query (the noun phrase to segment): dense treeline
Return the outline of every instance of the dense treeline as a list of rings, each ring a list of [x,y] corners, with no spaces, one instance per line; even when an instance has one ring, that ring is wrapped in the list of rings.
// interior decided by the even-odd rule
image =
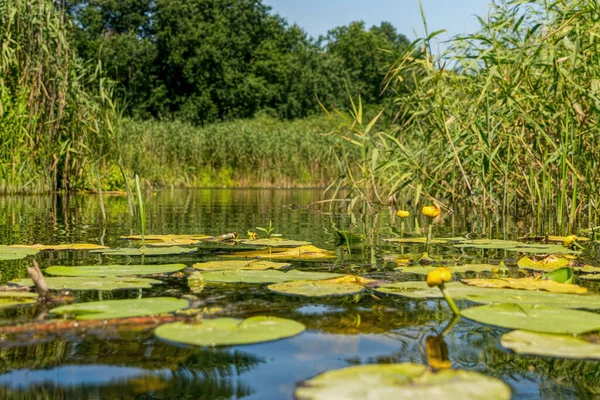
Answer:
[[[296,25],[290,26],[259,0],[66,0],[67,10],[73,22],[73,40],[82,58],[102,60],[105,72],[118,83],[118,96],[125,101],[127,114],[139,117],[174,118],[197,123],[252,117],[259,112],[285,119],[304,117],[320,111],[316,96],[325,104],[340,106],[347,102],[348,94],[358,95],[371,104],[383,103],[386,99],[381,94],[383,77],[400,52],[410,44],[389,22],[367,29],[362,21],[333,29],[326,36],[314,41]]]

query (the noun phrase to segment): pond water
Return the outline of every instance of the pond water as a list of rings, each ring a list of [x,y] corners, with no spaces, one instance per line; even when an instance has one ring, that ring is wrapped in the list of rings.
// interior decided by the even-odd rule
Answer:
[[[205,348],[175,345],[157,340],[150,329],[95,329],[47,334],[36,332],[5,336],[0,334],[0,398],[105,399],[178,399],[291,399],[298,383],[325,371],[358,364],[404,362],[427,364],[425,337],[440,333],[453,316],[443,301],[375,296],[368,291],[360,295],[316,299],[273,294],[263,285],[208,285],[197,295],[201,305],[222,309],[222,315],[241,318],[257,315],[279,316],[302,322],[308,329],[298,336],[267,343],[227,347]],[[204,234],[214,236],[236,231],[244,238],[247,231],[271,225],[286,238],[309,241],[319,247],[336,251],[337,258],[321,262],[292,262],[292,268],[308,271],[340,272],[395,281],[424,279],[423,275],[403,274],[390,259],[401,254],[423,253],[424,244],[399,246],[381,241],[399,234],[399,223],[388,210],[366,216],[345,214],[343,208],[314,203],[324,200],[321,190],[251,190],[209,189],[190,191],[165,191],[146,196],[147,234]],[[516,355],[500,347],[499,338],[506,331],[462,319],[444,336],[453,368],[475,371],[500,379],[511,386],[514,398],[591,398],[600,395],[600,363]],[[139,224],[130,214],[126,196],[104,196],[107,218],[104,223],[97,195],[0,197],[0,244],[96,243],[114,247],[135,246],[119,236],[139,233]],[[434,236],[457,236],[467,234],[512,239],[530,229],[527,221],[486,222],[467,210],[446,217],[434,228]],[[179,297],[190,294],[185,275],[157,277],[165,282],[150,289],[107,292],[69,292],[78,301],[164,296]],[[74,266],[141,262],[138,258],[109,257],[82,251],[70,252],[43,251],[36,256],[42,269],[52,265]],[[434,246],[429,255],[451,261],[482,262],[514,261],[515,253],[499,250],[445,251]],[[216,259],[228,249],[201,248],[197,253],[180,256],[145,257],[144,263],[183,263],[187,265]],[[0,309],[0,325],[6,326],[46,317],[40,306]],[[28,277],[24,266],[32,263],[30,257],[23,260],[0,261],[0,285],[16,278]],[[336,247],[334,232],[339,229],[372,234],[362,245]],[[415,234],[415,218],[407,219],[406,235]]]

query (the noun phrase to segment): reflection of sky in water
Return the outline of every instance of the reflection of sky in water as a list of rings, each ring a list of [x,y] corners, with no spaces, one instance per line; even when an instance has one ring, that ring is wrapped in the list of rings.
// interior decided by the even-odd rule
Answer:
[[[150,375],[160,377],[168,378],[172,375],[168,369],[158,370],[149,370],[133,367],[124,367],[101,365],[70,365],[46,369],[35,370],[25,369],[14,370],[6,374],[0,376],[0,386],[10,387],[14,389],[19,388],[24,388],[33,385],[51,384],[55,386],[102,385],[146,376]]]

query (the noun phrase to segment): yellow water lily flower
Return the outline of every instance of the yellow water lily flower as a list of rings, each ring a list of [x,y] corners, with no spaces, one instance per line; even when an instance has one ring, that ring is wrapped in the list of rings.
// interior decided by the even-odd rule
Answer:
[[[396,216],[402,218],[406,218],[410,215],[409,211],[403,210],[399,210],[396,212]]]
[[[248,237],[250,240],[254,240],[258,239],[258,234],[256,232],[248,231],[247,233]]]
[[[428,217],[433,218],[434,218],[440,215],[441,211],[442,210],[434,206],[424,206],[421,211],[422,214]]]
[[[564,238],[564,245],[568,247],[572,246],[573,244],[577,242],[578,238],[576,235],[569,235]]]
[[[449,282],[452,278],[452,272],[447,268],[438,268],[428,273],[427,278],[427,283],[430,287],[442,285],[445,282]]]

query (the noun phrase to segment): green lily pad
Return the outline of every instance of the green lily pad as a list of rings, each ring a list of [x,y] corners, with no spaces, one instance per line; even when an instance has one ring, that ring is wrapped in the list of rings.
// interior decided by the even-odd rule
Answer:
[[[501,345],[506,348],[511,350],[518,354],[547,356],[576,359],[600,359],[600,345],[585,340],[571,335],[561,335],[515,330],[501,336]]]
[[[590,280],[600,280],[600,274],[583,274],[578,276],[579,279]]]
[[[201,273],[207,282],[240,283],[277,283],[302,280],[320,280],[334,278],[343,276],[343,274],[339,274],[323,272],[309,272],[293,270],[285,272],[274,270],[263,270],[259,271],[247,270],[235,270],[231,271],[218,271]]]
[[[569,310],[562,308],[538,305],[507,303],[500,303],[475,307],[460,311],[463,317],[485,324],[512,329],[519,329],[537,332],[559,334],[581,334],[600,330],[600,315],[592,312],[577,310]]]
[[[600,309],[600,294],[571,294],[511,289],[483,288],[466,285],[459,282],[450,282],[445,284],[451,296],[456,300],[466,300],[486,304],[497,303],[540,304],[554,307],[565,308],[596,309]],[[396,295],[415,299],[436,298],[443,298],[440,290],[436,287],[431,288],[424,282],[413,282],[398,282],[379,286],[375,290],[378,294],[389,295]]]
[[[15,306],[31,304],[35,304],[37,302],[38,294],[29,292],[0,292],[0,308],[7,308]]]
[[[26,248],[0,245],[0,261],[11,260],[17,260],[22,259],[28,256],[38,254],[39,250],[32,248]]]
[[[274,259],[295,260],[318,260],[332,258],[336,258],[336,252],[318,248],[312,245],[307,245],[289,249],[269,249],[245,252],[238,252],[233,255],[226,255],[221,257],[250,257]]]
[[[73,244],[65,244],[45,245],[41,244],[27,245],[12,245],[8,247],[19,249],[28,249],[40,251],[47,250],[59,251],[68,250],[93,250],[106,249],[109,247],[95,244],[83,243],[77,243]]]
[[[405,238],[392,238],[382,239],[386,242],[392,243],[407,244],[426,244],[428,238],[424,237],[407,237]],[[445,244],[451,241],[457,241],[464,240],[464,238],[432,238],[429,244]]]
[[[45,277],[46,284],[50,290],[61,290],[65,289],[76,290],[97,290],[106,291],[122,289],[150,288],[154,284],[158,284],[162,283],[161,281],[147,278],[127,277],[119,277],[107,276],[105,277],[99,277],[95,279],[91,277]],[[22,286],[34,286],[34,282],[30,279],[17,279],[10,282]]]
[[[51,314],[65,315],[67,316],[74,315],[77,320],[107,319],[112,318],[120,318],[155,315],[174,311],[188,307],[189,304],[187,300],[168,297],[155,297],[150,298],[102,301],[72,304],[58,307],[50,310]]]
[[[70,267],[60,266],[52,266],[45,269],[45,273],[50,275],[67,276],[79,276],[98,277],[115,276],[144,275],[170,273],[182,270],[187,267],[183,264],[166,264],[162,265],[107,265],[85,266]]]
[[[451,266],[447,267],[453,273],[476,272],[489,272],[497,270],[500,268],[498,265],[484,264],[466,264],[468,265],[456,266]],[[426,275],[430,272],[439,268],[438,266],[412,266],[410,267],[404,266],[396,268],[399,271],[405,273],[409,273],[422,275]]]
[[[309,400],[326,399],[331,400],[344,399],[348,400],[381,399],[464,399],[498,400],[511,399],[511,389],[500,380],[470,371],[445,369],[435,372],[429,371],[426,366],[410,363],[399,364],[379,364],[352,366],[336,370],[328,371],[299,384],[295,392],[295,398],[299,400]]]
[[[373,280],[348,275],[333,279],[312,281],[307,280],[299,281],[284,282],[276,284],[269,285],[268,289],[274,292],[282,294],[303,296],[310,297],[323,297],[347,295],[360,293],[365,289],[365,285]]]
[[[193,267],[199,270],[207,271],[230,270],[256,270],[279,269],[290,266],[290,263],[279,263],[258,259],[253,260],[242,260],[220,261],[214,261],[194,264]]]
[[[588,292],[586,288],[577,285],[565,283],[561,283],[550,280],[538,280],[534,278],[496,278],[492,279],[462,279],[461,282],[474,286],[486,288],[506,288],[528,290],[534,291],[541,290],[557,293],[574,293],[579,294]]]
[[[589,273],[591,274],[600,272],[600,267],[596,267],[588,265],[586,265],[581,267],[573,266],[572,269],[581,273]]]
[[[518,260],[517,264],[519,268],[525,269],[529,269],[537,271],[546,271],[567,266],[570,261],[564,258],[560,258],[555,256],[549,256],[542,260],[538,261],[533,260],[528,257],[523,257]]]
[[[278,238],[270,238],[268,239],[264,238],[262,239],[255,239],[253,240],[249,239],[245,239],[239,240],[240,243],[248,245],[266,247],[296,247],[309,245],[312,243],[305,241],[293,240]]]
[[[573,283],[574,276],[572,268],[568,267],[562,267],[555,270],[549,272],[543,275],[541,279],[546,280],[551,280],[555,282],[569,284]]]
[[[160,339],[171,342],[200,346],[224,346],[250,344],[272,341],[290,337],[300,334],[305,330],[305,326],[298,322],[288,319],[264,316],[255,316],[242,320],[230,318],[206,319],[199,323],[189,324],[178,322],[161,325],[155,331],[155,335]]]
[[[177,246],[168,246],[164,247],[152,247],[130,248],[121,248],[101,250],[95,250],[90,253],[100,253],[105,255],[120,256],[151,256],[172,255],[176,255],[190,253],[194,252],[198,249],[194,248],[185,248]]]
[[[467,240],[454,245],[455,247],[464,248],[489,249],[495,249],[536,254],[579,254],[582,252],[569,249],[560,245],[536,243],[532,244],[509,240],[483,239],[478,239],[474,240]]]
[[[150,235],[145,235],[144,238],[146,242],[156,242],[161,243],[183,241],[189,241],[189,240],[197,242],[205,239],[212,238],[208,235],[199,234],[191,235],[168,234],[164,235],[156,234],[152,234]],[[121,236],[120,239],[125,239],[139,241],[143,240],[141,235],[131,235],[129,236]]]

